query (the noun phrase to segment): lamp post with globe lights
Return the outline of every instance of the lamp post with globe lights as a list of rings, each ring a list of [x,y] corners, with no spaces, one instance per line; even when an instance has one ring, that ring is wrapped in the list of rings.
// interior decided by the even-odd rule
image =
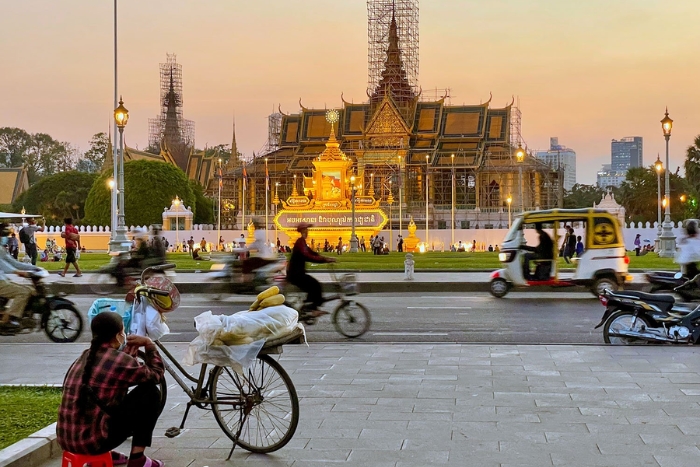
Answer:
[[[122,98],[120,96],[119,105],[114,111],[114,119],[119,131],[120,139],[119,143],[118,172],[115,176],[117,209],[117,226],[110,241],[110,251],[123,252],[129,251],[130,245],[126,235],[127,231],[125,224],[125,207],[124,194],[125,190],[124,183],[124,143],[123,132],[129,118],[128,110],[124,107]]]
[[[662,207],[661,198],[661,192],[660,175],[663,170],[663,165],[658,154],[657,155],[657,160],[654,165],[655,170],[657,174],[657,236],[656,243],[655,247],[656,251],[659,251],[660,244],[659,244],[662,232],[661,211]]]
[[[667,108],[664,117],[661,121],[662,129],[666,144],[666,159],[665,182],[665,211],[664,220],[662,226],[662,233],[660,237],[660,242],[659,257],[674,257],[676,245],[675,236],[672,230],[673,226],[670,215],[670,193],[669,152],[669,142],[673,125],[673,121],[669,116]]]
[[[356,192],[357,188],[355,184],[356,177],[353,174],[350,178],[351,192],[351,221],[352,219],[351,226],[350,251],[350,253],[358,253],[358,241],[355,229],[356,225],[355,220],[355,204]]]
[[[173,206],[175,207],[176,215],[175,214],[176,220],[176,251],[179,246],[180,246],[179,241],[179,210],[181,202],[181,201],[177,195],[176,197],[172,202]]]
[[[523,174],[522,167],[525,157],[525,151],[519,143],[519,145],[515,153],[516,157],[516,160],[518,164],[519,172],[519,181],[520,203],[520,208],[521,212],[524,212],[524,208],[523,185]]]
[[[513,200],[511,195],[508,195],[507,199],[506,197],[506,201],[508,206],[508,227],[510,230],[511,224],[511,204]]]

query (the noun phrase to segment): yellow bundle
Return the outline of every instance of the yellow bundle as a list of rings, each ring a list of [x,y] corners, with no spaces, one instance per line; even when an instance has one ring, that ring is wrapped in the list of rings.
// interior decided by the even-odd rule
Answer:
[[[284,304],[285,300],[284,295],[279,293],[279,289],[277,286],[273,286],[262,292],[258,295],[255,301],[250,307],[248,311],[255,311],[263,309],[271,306],[275,306]]]

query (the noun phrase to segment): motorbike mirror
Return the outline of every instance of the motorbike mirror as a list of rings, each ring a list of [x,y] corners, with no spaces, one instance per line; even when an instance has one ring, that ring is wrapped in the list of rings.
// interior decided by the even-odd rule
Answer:
[[[684,275],[680,272],[676,272],[678,273],[674,274],[674,279],[681,279],[683,276]]]

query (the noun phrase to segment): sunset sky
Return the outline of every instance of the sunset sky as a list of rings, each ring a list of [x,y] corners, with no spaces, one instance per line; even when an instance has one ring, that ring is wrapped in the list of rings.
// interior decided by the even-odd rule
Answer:
[[[522,135],[530,149],[547,149],[550,135],[577,152],[578,183],[595,183],[595,172],[610,161],[610,139],[628,136],[643,136],[645,166],[664,153],[664,141],[659,122],[666,106],[675,122],[671,145],[671,168],[684,164],[686,148],[700,132],[700,94],[698,87],[700,28],[700,5],[694,0],[423,0],[420,4],[420,83],[424,89],[451,88],[452,104],[480,104],[493,93],[492,105],[501,107],[517,96],[523,115]],[[197,147],[230,142],[234,113],[239,149],[248,157],[266,143],[268,114],[279,105],[284,112],[298,112],[300,96],[305,107],[341,107],[341,92],[347,101],[364,102],[367,79],[367,9],[365,0],[119,0],[119,90],[130,113],[125,139],[130,146],[146,147],[148,138],[148,120],[159,113],[159,64],[172,52],[183,67],[184,117],[195,121]],[[0,0],[0,126],[20,127],[30,132],[44,132],[85,149],[92,134],[109,129],[113,107],[113,0]]]

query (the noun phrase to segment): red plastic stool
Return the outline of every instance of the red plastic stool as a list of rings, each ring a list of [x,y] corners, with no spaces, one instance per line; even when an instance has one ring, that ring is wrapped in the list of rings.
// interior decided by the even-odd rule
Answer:
[[[90,467],[113,467],[111,452],[107,452],[99,455],[84,455],[72,453],[64,451],[62,461],[62,467],[83,467],[87,465]]]

